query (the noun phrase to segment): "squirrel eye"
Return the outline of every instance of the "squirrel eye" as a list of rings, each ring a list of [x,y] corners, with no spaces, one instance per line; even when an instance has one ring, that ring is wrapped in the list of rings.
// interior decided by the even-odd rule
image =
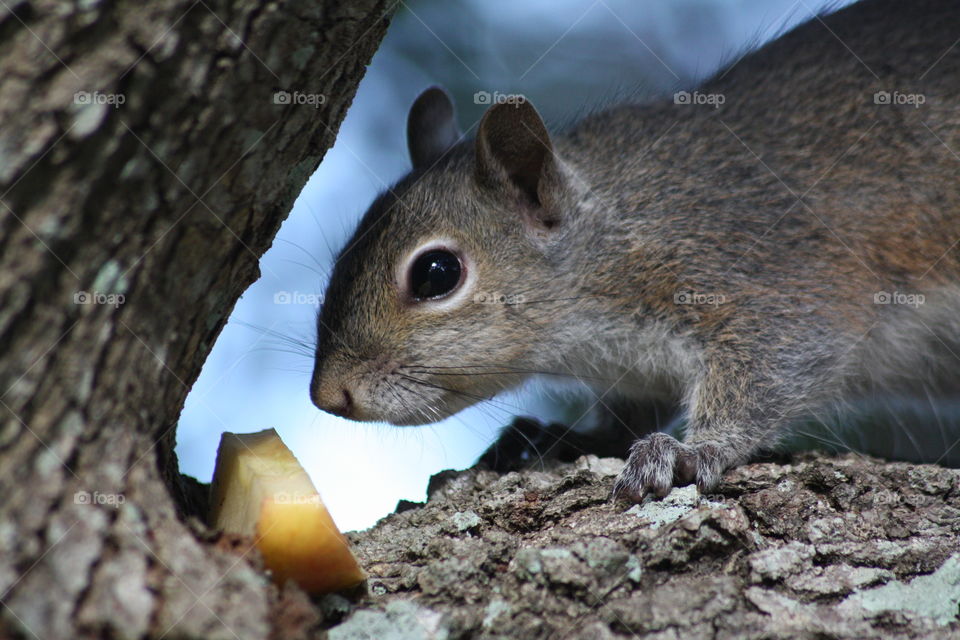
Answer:
[[[411,296],[417,300],[424,300],[444,296],[456,288],[460,282],[463,269],[460,259],[453,253],[446,250],[438,249],[425,252],[416,258],[411,265],[409,273],[409,284]]]

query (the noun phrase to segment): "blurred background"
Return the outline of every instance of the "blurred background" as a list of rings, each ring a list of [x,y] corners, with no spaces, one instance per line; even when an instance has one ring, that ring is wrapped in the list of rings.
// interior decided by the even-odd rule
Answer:
[[[401,4],[341,127],[336,142],[306,186],[261,265],[262,277],[241,298],[188,398],[178,426],[178,452],[182,472],[209,483],[220,433],[276,429],[310,474],[338,525],[344,529],[364,529],[394,509],[399,499],[423,502],[429,476],[443,469],[469,467],[512,416],[521,413],[549,419],[562,413],[563,403],[537,387],[498,398],[435,425],[411,428],[354,423],[319,412],[310,402],[307,391],[313,359],[301,348],[292,347],[284,337],[312,344],[316,311],[335,255],[370,202],[410,168],[405,142],[405,120],[410,103],[428,85],[441,84],[453,94],[462,130],[474,129],[486,105],[474,101],[476,91],[522,93],[532,100],[550,126],[564,126],[587,112],[624,99],[638,99],[688,88],[745,52],[824,8],[823,0],[530,0],[523,2],[496,0],[411,0]]]

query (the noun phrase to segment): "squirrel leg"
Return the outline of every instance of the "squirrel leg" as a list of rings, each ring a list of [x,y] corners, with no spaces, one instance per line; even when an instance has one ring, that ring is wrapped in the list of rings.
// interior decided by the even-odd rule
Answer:
[[[719,485],[723,471],[748,461],[750,457],[772,441],[794,416],[789,407],[810,406],[804,400],[817,381],[805,379],[803,375],[776,375],[771,371],[754,371],[748,363],[739,363],[724,359],[710,364],[694,390],[686,432],[683,442],[665,433],[653,433],[634,442],[630,449],[626,465],[614,486],[613,497],[640,503],[648,493],[663,497],[674,487],[695,483],[703,494]]]

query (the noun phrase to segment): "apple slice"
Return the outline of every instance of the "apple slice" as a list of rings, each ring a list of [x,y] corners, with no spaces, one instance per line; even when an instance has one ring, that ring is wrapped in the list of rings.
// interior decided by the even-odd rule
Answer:
[[[256,433],[246,434],[222,433],[211,489],[210,524],[221,531],[252,537],[275,581],[280,586],[290,578],[311,594],[327,593],[356,586],[365,578],[345,538],[337,528],[309,477],[273,428]]]

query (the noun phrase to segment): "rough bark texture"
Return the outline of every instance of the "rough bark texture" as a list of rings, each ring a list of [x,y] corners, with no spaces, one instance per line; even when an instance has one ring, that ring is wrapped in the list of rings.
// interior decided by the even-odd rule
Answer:
[[[370,575],[370,595],[352,605],[337,595],[321,601],[331,640],[461,638],[596,638],[639,637],[665,639],[738,638],[956,638],[960,632],[960,472],[939,467],[889,463],[853,455],[839,458],[809,455],[788,464],[753,464],[730,472],[716,495],[699,497],[693,488],[677,489],[664,500],[630,508],[607,500],[623,461],[585,456],[575,463],[505,475],[475,470],[438,476],[428,503],[390,516],[365,533],[351,534],[359,556]]]
[[[172,451],[176,420],[186,394],[237,298],[258,275],[257,264],[303,185],[329,147],[368,61],[386,30],[388,3],[379,0],[72,2],[6,0],[0,10],[0,448],[0,637],[142,637],[263,638],[270,632],[271,591],[266,578],[241,559],[203,542],[181,517],[202,506],[202,491],[178,477]],[[324,96],[322,105],[276,103],[277,90]]]

